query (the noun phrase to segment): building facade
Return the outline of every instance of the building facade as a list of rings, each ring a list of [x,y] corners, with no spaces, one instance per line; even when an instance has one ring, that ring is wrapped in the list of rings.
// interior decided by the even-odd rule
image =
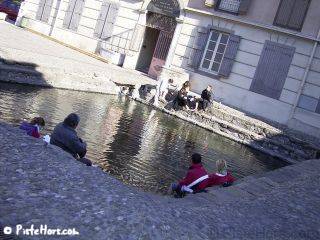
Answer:
[[[290,127],[319,137],[320,131],[320,0],[157,0],[26,0],[21,8],[17,24],[50,36],[66,43],[90,52],[94,52],[125,68],[135,69],[154,77],[158,76],[190,79],[193,91],[200,93],[208,84],[213,85],[216,100],[249,113],[286,125]]]

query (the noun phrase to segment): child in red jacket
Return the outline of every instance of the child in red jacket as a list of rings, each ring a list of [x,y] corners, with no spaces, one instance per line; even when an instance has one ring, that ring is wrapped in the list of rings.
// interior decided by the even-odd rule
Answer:
[[[208,185],[208,181],[209,177],[201,162],[201,155],[197,153],[194,153],[191,158],[192,165],[190,166],[188,171],[186,177],[181,180],[178,184],[172,184],[171,189],[170,189],[175,195],[175,197],[182,197],[187,193],[194,193],[203,191]]]
[[[218,160],[216,163],[217,172],[209,175],[208,183],[208,187],[210,187],[216,185],[221,185],[225,187],[232,185],[232,184],[235,180],[231,173],[227,171],[227,164],[225,160]]]

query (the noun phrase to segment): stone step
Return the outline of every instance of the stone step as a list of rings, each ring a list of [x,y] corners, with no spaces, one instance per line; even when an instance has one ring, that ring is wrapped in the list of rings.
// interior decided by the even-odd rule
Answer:
[[[283,141],[287,140],[288,141],[295,142],[299,145],[304,144],[308,145],[312,148],[320,149],[320,139],[315,139],[314,137],[308,136],[301,136],[301,134],[286,131],[285,127],[277,123],[272,123],[272,125],[258,119],[254,117],[247,116],[245,113],[241,112],[229,107],[216,102],[214,102],[211,109],[210,114],[215,116],[230,123],[241,126],[241,127],[264,137],[274,138],[278,136],[283,136],[285,135],[287,139],[280,139]],[[308,137],[304,139],[303,137]]]
[[[283,131],[259,120],[251,117],[245,116],[245,114],[230,108],[217,103],[214,103],[209,113],[182,111],[174,111],[169,107],[161,104],[156,108],[162,111],[192,123],[206,129],[228,138],[240,143],[248,145],[258,150],[287,161],[287,162],[294,163],[299,162],[303,160],[315,158],[320,151],[320,147],[314,144],[295,138],[294,136],[288,135]],[[151,105],[148,100],[136,99],[144,103]],[[225,108],[226,108],[231,109],[229,113]],[[217,114],[220,112],[225,112],[222,114]],[[233,113],[237,111],[237,114]]]
[[[267,138],[264,134],[264,136],[248,130],[247,129],[242,127],[218,118],[214,116],[210,116],[206,114],[200,114],[204,117],[220,124],[228,127],[228,129],[232,129],[235,133],[239,134],[243,134],[249,138],[252,138],[248,141],[259,141],[271,144],[278,148],[279,147],[283,148],[283,149],[295,154],[296,155],[296,159],[300,158],[304,158],[305,159],[311,157],[302,150],[298,150],[300,149],[296,147],[298,146],[293,146],[280,141],[275,140],[271,138]]]
[[[250,131],[246,128],[243,128],[242,125],[237,125],[227,121],[219,118],[214,115],[211,116],[206,113],[182,111],[174,111],[165,107],[160,105],[160,106],[156,108],[164,112],[194,124],[223,136],[240,143],[248,145],[256,149],[272,156],[277,157],[291,163],[296,163],[302,160],[314,158],[320,150],[309,144],[304,142],[292,143],[286,135],[275,136],[270,138],[268,135],[261,135],[254,131]],[[135,99],[146,104],[151,105],[147,100]]]
[[[183,200],[183,205],[189,206],[190,205],[194,205],[195,202],[199,202],[199,206],[209,206],[213,204],[222,204],[236,202],[240,200],[247,200],[249,201],[279,191],[279,189],[292,184],[292,183],[302,181],[307,178],[318,175],[318,170],[320,167],[320,159],[318,160],[308,160],[297,164],[284,167],[270,172],[249,176],[238,180],[232,186],[225,188],[218,186],[208,188],[206,193],[200,193],[188,195]]]

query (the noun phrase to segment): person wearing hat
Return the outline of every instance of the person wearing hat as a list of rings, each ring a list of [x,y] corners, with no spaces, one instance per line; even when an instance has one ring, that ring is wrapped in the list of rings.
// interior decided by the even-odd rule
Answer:
[[[50,139],[50,144],[55,145],[59,147],[65,151],[69,153],[75,158],[88,166],[92,165],[91,161],[85,158],[87,150],[87,145],[77,134],[76,129],[80,121],[80,117],[75,113],[71,113],[65,118],[63,122],[59,123],[54,129]]]

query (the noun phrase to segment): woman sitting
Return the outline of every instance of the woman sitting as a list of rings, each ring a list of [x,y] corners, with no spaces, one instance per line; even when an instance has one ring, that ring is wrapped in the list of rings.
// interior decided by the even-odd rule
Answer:
[[[216,185],[221,185],[224,187],[230,186],[235,180],[231,173],[227,171],[227,164],[225,160],[218,160],[216,163],[217,172],[209,175],[208,186],[209,187]]]
[[[188,104],[188,100],[189,86],[183,86],[179,91],[175,100],[175,102],[174,106],[175,110],[179,110],[184,108],[189,109]]]
[[[41,137],[40,132],[40,128],[45,126],[45,122],[43,118],[41,117],[35,117],[29,123],[25,121],[21,123],[20,129],[25,130],[28,135],[36,138],[40,138]]]

